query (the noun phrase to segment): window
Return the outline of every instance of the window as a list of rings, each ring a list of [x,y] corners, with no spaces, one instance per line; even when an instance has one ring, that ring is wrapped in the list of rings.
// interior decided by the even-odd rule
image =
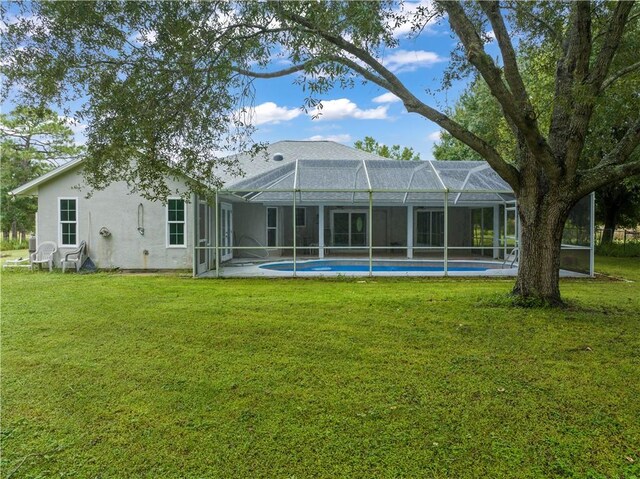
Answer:
[[[59,244],[62,246],[77,246],[77,198],[59,198],[59,205],[60,235]]]
[[[277,208],[273,207],[267,207],[267,246],[272,247],[277,246],[278,216],[278,212]]]
[[[296,226],[299,227],[305,227],[306,225],[306,208],[302,207],[297,207],[296,210]]]
[[[184,199],[174,198],[168,200],[167,207],[167,222],[168,244],[169,247],[176,246],[181,247],[186,245],[185,203]]]

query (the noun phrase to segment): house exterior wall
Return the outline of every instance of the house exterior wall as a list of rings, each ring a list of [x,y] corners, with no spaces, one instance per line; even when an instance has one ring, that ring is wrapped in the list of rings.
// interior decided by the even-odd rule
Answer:
[[[192,269],[193,225],[193,211],[191,203],[186,203],[186,247],[167,246],[167,207],[160,202],[152,202],[130,192],[125,182],[115,182],[102,191],[96,191],[90,198],[86,198],[87,188],[77,189],[78,185],[82,185],[81,169],[77,168],[41,185],[38,190],[38,203],[37,242],[52,241],[58,245],[58,251],[55,258],[55,264],[59,267],[61,258],[74,247],[61,246],[59,235],[59,197],[77,198],[77,242],[86,240],[89,256],[99,268],[143,269]],[[142,204],[143,214],[144,236],[138,232],[138,207]],[[185,191],[185,184],[176,180],[168,180],[171,188],[178,191]],[[111,232],[110,237],[103,237],[98,233],[103,226]]]

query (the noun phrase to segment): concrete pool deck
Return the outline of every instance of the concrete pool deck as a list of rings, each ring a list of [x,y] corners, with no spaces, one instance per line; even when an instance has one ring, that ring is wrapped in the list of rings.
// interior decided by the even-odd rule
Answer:
[[[281,278],[294,277],[294,272],[290,270],[287,271],[261,268],[265,264],[291,263],[293,258],[282,258],[266,260],[235,259],[221,265],[219,276],[214,270],[205,272],[197,277],[204,278],[213,278],[217,277],[228,278],[256,277],[275,278]],[[490,264],[492,268],[480,271],[448,271],[446,276],[455,277],[515,277],[517,273],[517,267],[503,267],[503,261],[479,259],[457,259],[448,261],[448,268],[454,268],[458,265],[471,263]],[[306,271],[297,269],[295,277],[370,277],[369,271]],[[374,271],[371,276],[378,277],[445,277],[444,271]],[[404,263],[408,265],[424,264],[426,266],[443,263],[443,261],[425,260],[407,260],[376,258],[374,262],[396,263],[400,266]],[[587,274],[563,270],[560,270],[560,277],[589,278]],[[298,259],[295,264],[301,267],[306,264],[321,261],[316,258]],[[363,264],[363,257],[358,258],[339,258],[340,263],[352,261],[359,264]]]

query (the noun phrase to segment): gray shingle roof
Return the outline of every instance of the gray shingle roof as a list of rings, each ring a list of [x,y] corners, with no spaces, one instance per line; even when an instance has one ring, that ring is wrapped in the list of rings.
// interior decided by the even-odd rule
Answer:
[[[244,177],[233,176],[224,171],[217,172],[218,176],[222,179],[226,186],[252,177],[297,160],[385,160],[382,157],[331,141],[297,141],[285,140],[269,144],[265,151],[254,157],[247,154],[239,154],[235,156],[238,160],[240,169],[244,172]],[[283,157],[282,161],[274,161],[273,156],[280,153]]]

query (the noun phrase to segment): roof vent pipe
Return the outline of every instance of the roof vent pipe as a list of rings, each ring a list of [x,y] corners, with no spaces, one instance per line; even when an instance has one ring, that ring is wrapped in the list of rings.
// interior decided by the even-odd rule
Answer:
[[[277,153],[273,155],[273,161],[274,161],[278,162],[283,160],[284,159],[283,154],[279,153]]]

